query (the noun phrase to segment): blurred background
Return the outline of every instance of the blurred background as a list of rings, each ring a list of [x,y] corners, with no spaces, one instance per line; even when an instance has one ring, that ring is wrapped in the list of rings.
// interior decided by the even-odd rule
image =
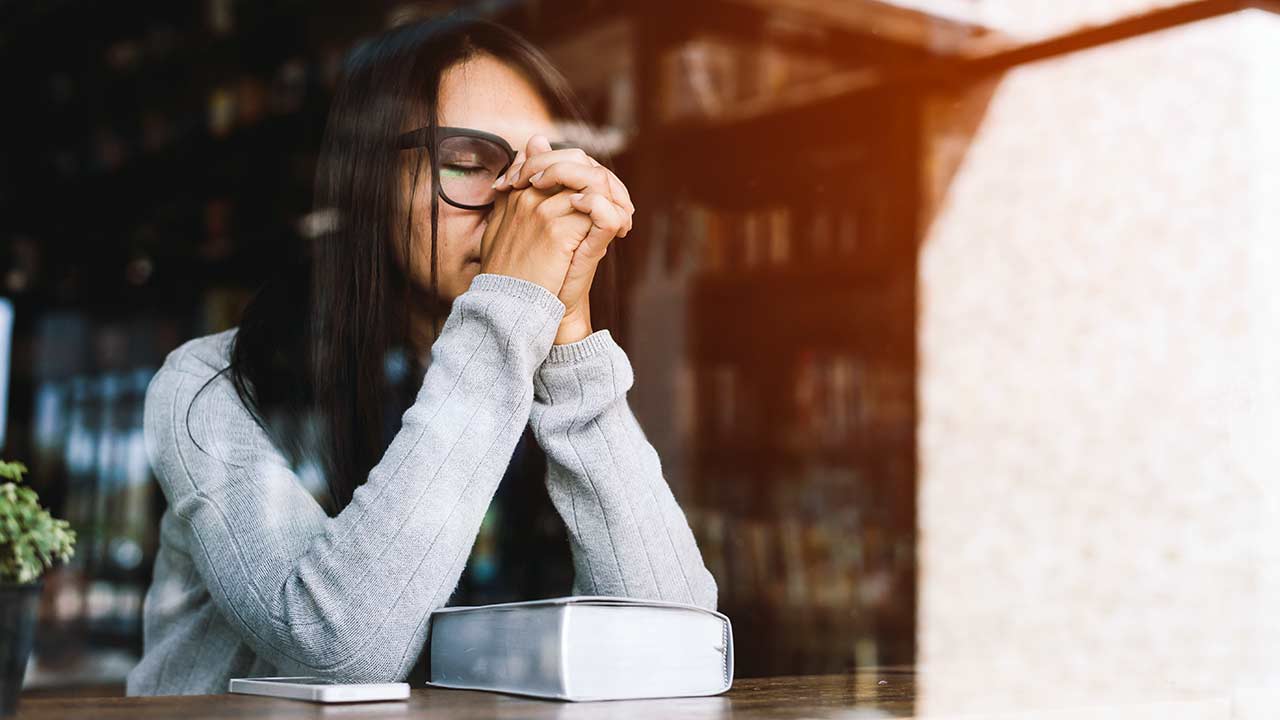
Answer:
[[[720,588],[719,606],[734,622],[740,676],[816,673],[919,662],[927,642],[921,605],[933,510],[942,528],[984,500],[924,494],[929,455],[924,395],[929,371],[948,367],[945,352],[982,353],[983,332],[1013,322],[1043,329],[1053,316],[999,312],[945,326],[926,324],[984,292],[1010,298],[983,272],[1008,260],[996,240],[1005,232],[1032,239],[1047,225],[1109,210],[1055,199],[1056,188],[1104,190],[1124,206],[1106,217],[1169,216],[1180,206],[1149,174],[1140,188],[1119,179],[1117,167],[1078,162],[1089,134],[1058,142],[1045,118],[1087,117],[1111,141],[1161,132],[1164,151],[1195,154],[1165,114],[1194,107],[1198,89],[1237,75],[1230,64],[1197,71],[1186,87],[1167,86],[1214,52],[1244,52],[1234,33],[1280,41],[1222,21],[1237,16],[1274,18],[1270,3],[1155,0],[812,0],[333,2],[292,0],[148,2],[0,2],[0,65],[6,78],[0,163],[0,289],[4,302],[3,458],[27,462],[40,497],[80,532],[75,560],[47,577],[29,688],[119,687],[141,650],[141,599],[149,581],[163,502],[142,446],[142,403],[148,381],[168,352],[187,339],[232,327],[253,290],[280,264],[302,253],[325,219],[311,213],[312,176],[328,105],[344,55],[362,36],[396,24],[464,8],[509,24],[543,46],[617,144],[616,168],[639,207],[632,236],[619,243],[623,291],[620,336],[638,375],[629,401],[655,447]],[[560,594],[568,567],[554,510],[504,488],[490,510],[453,605]],[[1017,403],[1029,386],[938,405],[960,421],[970,409]],[[1125,104],[1147,78],[1184,103],[1153,108]],[[1191,49],[1157,56],[1138,51],[1202,27]],[[999,376],[1021,352],[1013,343],[993,363],[973,365],[974,377]],[[1016,436],[1019,428],[996,423],[972,442]],[[1148,226],[1137,226],[1105,229],[1114,238],[1142,236]],[[1007,97],[1008,78],[1018,77],[1031,94]],[[948,251],[922,266],[931,237]],[[1195,156],[1197,171],[1212,175],[1217,159]],[[1072,68],[1087,70],[1018,75],[1023,69]],[[968,530],[1001,521],[978,513]],[[1102,82],[1129,72],[1134,87]],[[1017,222],[1003,213],[1012,203],[1026,210]],[[950,209],[961,186],[967,214]],[[1090,235],[1076,226],[1064,243]]]

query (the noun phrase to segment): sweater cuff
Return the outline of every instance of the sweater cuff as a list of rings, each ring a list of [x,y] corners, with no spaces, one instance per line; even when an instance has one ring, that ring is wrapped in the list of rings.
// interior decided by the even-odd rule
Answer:
[[[562,365],[571,364],[607,352],[610,346],[617,346],[608,329],[601,329],[576,342],[552,346],[544,365]]]
[[[623,399],[634,383],[634,373],[626,353],[615,341],[609,330],[602,329],[577,342],[554,347],[534,375],[535,408],[555,405],[561,408],[572,408],[570,420],[598,417],[610,406]],[[557,411],[544,425],[540,419],[534,431],[556,428],[563,419]]]
[[[534,282],[506,275],[491,273],[480,273],[473,278],[469,291],[485,292],[490,291],[528,301],[538,308],[558,318],[564,317],[565,307],[558,297],[542,286]]]

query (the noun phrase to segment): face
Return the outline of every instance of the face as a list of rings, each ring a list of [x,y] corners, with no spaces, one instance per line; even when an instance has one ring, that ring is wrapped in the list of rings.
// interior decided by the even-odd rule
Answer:
[[[482,130],[501,136],[517,151],[522,150],[533,135],[542,134],[555,141],[555,124],[546,105],[533,86],[518,71],[490,55],[480,55],[448,69],[441,78],[438,113],[438,125]],[[437,245],[440,299],[448,304],[465,291],[479,271],[481,242],[489,214],[488,210],[465,210],[440,200]],[[412,193],[413,228],[408,271],[414,285],[425,293],[431,286],[431,178],[425,152],[402,151],[402,207],[407,207]],[[411,193],[415,162],[420,155],[422,159],[416,191]],[[403,127],[404,132],[421,127],[422,123]]]

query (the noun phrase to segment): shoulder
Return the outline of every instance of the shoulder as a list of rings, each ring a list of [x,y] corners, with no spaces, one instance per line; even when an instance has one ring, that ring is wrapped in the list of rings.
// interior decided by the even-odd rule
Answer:
[[[144,409],[144,425],[157,450],[185,448],[216,456],[225,461],[239,462],[263,452],[274,454],[257,427],[257,422],[236,393],[229,371],[230,355],[237,329],[233,329],[192,339],[170,352],[148,386]]]
[[[230,355],[238,328],[232,328],[224,331],[195,338],[187,341],[169,353],[159,371],[181,372],[206,379],[210,378],[227,368],[230,362]]]
[[[199,337],[189,340],[170,352],[148,385],[145,402],[145,424],[149,426],[170,425],[179,420],[187,421],[198,399],[206,403],[213,397],[226,394],[226,390],[233,390],[228,371],[232,345],[236,332],[236,327],[226,331]]]
[[[148,386],[144,406],[144,440],[147,456],[163,493],[176,514],[195,524],[199,506],[217,497],[248,497],[243,493],[270,486],[269,479],[296,477],[291,466],[237,394],[229,370],[230,356],[237,330],[233,329],[189,340],[170,352]]]

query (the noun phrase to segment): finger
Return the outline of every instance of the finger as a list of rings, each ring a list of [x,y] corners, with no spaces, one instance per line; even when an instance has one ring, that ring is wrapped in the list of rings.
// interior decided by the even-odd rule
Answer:
[[[613,172],[605,168],[609,175],[609,180],[613,193],[613,198],[615,202],[623,206],[631,213],[635,213],[635,206],[631,199],[629,192],[625,185]]]
[[[532,158],[536,155],[552,151],[550,140],[545,135],[539,134],[534,134],[529,139],[527,143],[526,150],[528,157]]]
[[[625,213],[605,195],[598,193],[572,193],[569,198],[574,209],[590,216],[594,224],[603,229],[614,231],[619,231],[626,224]]]
[[[524,150],[520,150],[516,155],[511,164],[507,169],[505,173],[499,176],[497,180],[493,183],[492,188],[500,190],[506,190],[510,189],[510,182],[519,172],[522,166],[525,164],[527,156]]]
[[[578,192],[571,189],[565,189],[547,196],[539,204],[539,211],[546,217],[557,217],[582,213],[573,205],[572,196]]]
[[[539,148],[548,148],[536,155],[529,153],[527,162],[523,162],[515,174],[509,174],[500,179],[503,190],[508,186],[515,188],[522,187],[525,183],[527,178],[531,179],[555,164],[566,162],[575,162],[602,169],[607,174],[608,190],[607,195],[631,213],[635,213],[635,206],[624,183],[610,170],[597,161],[580,148],[570,148],[559,150],[551,150],[549,142],[543,145],[546,140],[545,136],[535,136],[530,141],[531,145],[536,137],[539,141]]]
[[[611,196],[609,179],[613,176],[605,167],[593,167],[571,162],[562,162],[550,165],[546,170],[534,174],[530,179],[531,188],[547,189],[557,186],[578,190],[584,193],[596,193],[604,196],[614,203],[624,217],[624,224],[619,236],[625,236],[630,230],[633,211],[613,200]]]
[[[625,185],[612,170],[587,156],[593,167],[599,168],[605,175],[609,191],[607,195],[616,203],[625,208],[627,212],[634,213],[635,206]],[[527,174],[531,176],[536,173],[530,169]]]
[[[493,188],[501,190],[518,189],[524,185],[524,179],[538,170],[530,170],[529,162],[541,155],[552,152],[550,141],[545,136],[536,134],[531,136],[524,149],[518,152],[507,171],[493,183]]]
[[[557,162],[529,176],[529,184],[534,187],[545,189],[558,185],[585,192],[594,192],[608,196],[609,190],[606,171],[602,168],[595,168],[576,162]]]
[[[559,150],[548,150],[535,155],[530,155],[528,163],[523,166],[520,179],[513,184],[518,187],[524,183],[526,178],[529,178],[553,164],[563,162],[577,163],[589,167],[600,166],[579,148],[568,148]]]
[[[608,197],[597,193],[575,193],[569,197],[574,209],[591,216],[592,227],[580,248],[586,247],[589,257],[597,260],[604,255],[611,241],[617,236],[624,224],[621,211]]]
[[[598,263],[609,249],[609,245],[617,235],[618,231],[615,226],[617,211],[612,201],[602,195],[588,195],[572,201],[576,206],[580,206],[579,211],[588,211],[591,218],[591,226],[575,251],[575,255],[581,254],[592,263]],[[600,220],[595,218],[605,218]]]
[[[596,161],[579,148],[570,148],[542,154],[537,158],[533,158],[524,166],[521,177],[531,179],[554,164],[562,162],[577,162],[599,169],[598,172],[604,173],[607,180],[606,195],[633,214],[636,208],[624,183],[607,167]]]
[[[508,212],[509,218],[508,222],[520,222],[519,218],[530,218],[540,215],[549,218],[558,217],[572,211],[566,196],[549,206],[545,204],[557,195],[556,191],[546,191],[530,187],[523,190],[513,190],[509,195],[510,199]],[[554,213],[549,211],[554,208]]]

